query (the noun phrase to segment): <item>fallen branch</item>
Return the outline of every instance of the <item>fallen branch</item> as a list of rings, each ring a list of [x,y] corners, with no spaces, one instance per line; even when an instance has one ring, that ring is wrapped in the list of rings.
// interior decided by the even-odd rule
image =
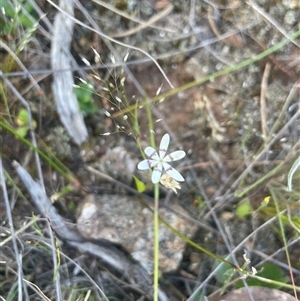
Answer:
[[[73,0],[62,0],[60,3],[60,8],[64,11],[68,13],[68,15],[58,12],[55,18],[54,24],[52,44],[51,47],[51,60],[53,71],[53,82],[52,89],[57,109],[60,119],[67,131],[74,141],[75,143],[79,145],[87,139],[88,134],[78,103],[75,93],[73,91],[74,82],[73,75],[71,71],[71,59],[70,46],[72,38],[74,21],[67,16],[69,15],[73,16],[74,12],[74,5]],[[57,70],[68,70],[63,72],[54,72]]]

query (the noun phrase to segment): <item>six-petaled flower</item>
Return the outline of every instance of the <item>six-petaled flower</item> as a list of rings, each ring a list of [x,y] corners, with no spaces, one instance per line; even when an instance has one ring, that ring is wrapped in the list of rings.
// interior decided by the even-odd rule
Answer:
[[[155,149],[150,146],[146,147],[144,151],[148,158],[140,162],[137,166],[139,170],[145,170],[154,167],[152,175],[152,182],[155,184],[159,182],[162,175],[164,169],[166,174],[172,178],[179,182],[184,181],[184,179],[181,174],[168,163],[169,162],[176,161],[181,159],[187,154],[181,150],[175,151],[167,155],[166,154],[169,145],[170,139],[169,134],[165,134],[162,138],[160,144],[158,154]]]

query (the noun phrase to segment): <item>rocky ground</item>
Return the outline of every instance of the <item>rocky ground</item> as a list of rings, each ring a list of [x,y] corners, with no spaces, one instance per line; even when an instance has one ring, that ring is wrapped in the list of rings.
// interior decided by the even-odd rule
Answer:
[[[136,169],[137,164],[142,158],[138,145],[143,149],[149,145],[149,120],[145,106],[146,94],[150,100],[157,145],[165,132],[171,135],[170,150],[183,149],[188,155],[176,167],[186,179],[177,194],[161,185],[160,212],[163,218],[179,231],[218,256],[233,254],[238,264],[244,265],[243,252],[247,251],[257,269],[267,260],[280,268],[281,277],[288,277],[289,271],[278,223],[271,220],[276,214],[275,200],[280,201],[280,210],[288,210],[284,221],[285,233],[290,244],[289,253],[296,283],[300,280],[299,251],[299,173],[295,176],[293,193],[286,192],[287,174],[299,154],[300,119],[299,114],[299,38],[289,42],[277,51],[256,60],[257,55],[277,44],[299,28],[300,9],[298,1],[205,1],[87,1],[75,9],[75,25],[70,49],[73,57],[72,74],[77,85],[85,81],[93,85],[93,91],[84,108],[84,122],[88,135],[86,141],[78,146],[61,123],[51,87],[53,77],[50,61],[51,37],[38,27],[22,52],[17,52],[15,44],[25,40],[26,28],[19,32],[2,33],[2,38],[21,60],[25,70],[15,63],[9,64],[11,57],[5,49],[1,50],[2,72],[23,96],[30,107],[36,127],[34,131],[38,147],[59,166],[54,155],[69,169],[56,169],[44,157],[38,164],[30,147],[4,127],[1,134],[3,169],[7,181],[10,209],[1,201],[2,238],[1,249],[0,294],[7,300],[14,299],[18,262],[11,255],[14,249],[10,238],[9,214],[11,210],[15,232],[19,230],[19,247],[22,251],[23,273],[32,284],[29,288],[30,300],[40,300],[33,284],[37,285],[52,301],[56,298],[51,272],[53,268],[46,212],[39,212],[12,167],[12,160],[20,162],[35,180],[41,167],[46,195],[53,200],[58,213],[71,230],[93,243],[103,239],[113,243],[128,257],[132,256],[150,273],[152,266],[152,223],[153,189],[149,175]],[[162,224],[160,265],[161,273],[161,290],[171,300],[200,300],[223,286],[224,281],[218,272],[213,273],[216,262],[213,258],[188,245]],[[62,292],[67,301],[68,289],[81,301],[89,288],[92,300],[102,300],[96,286],[100,286],[109,300],[142,300],[143,292],[133,287],[122,273],[91,254],[69,245],[67,239],[58,237],[61,252],[70,257],[62,257],[61,286],[69,288]],[[5,123],[18,130],[18,113],[24,102],[3,80],[6,91],[2,96],[1,111]],[[39,8],[46,13],[46,21],[52,23],[56,12],[51,2],[38,1]],[[136,195],[133,174],[146,184],[144,195]],[[238,210],[240,203],[248,204],[252,214],[241,216]],[[43,215],[31,227],[23,226],[33,220],[32,212]],[[41,89],[36,91],[25,69],[29,70]],[[270,205],[257,211],[264,199],[271,195]],[[102,33],[124,44],[108,43]],[[252,57],[253,61],[240,68],[233,67]],[[166,76],[154,64],[149,55],[156,59]],[[101,56],[101,63],[97,62],[92,47]],[[128,54],[125,67],[118,66]],[[29,131],[25,138],[32,143],[33,139]],[[65,187],[71,187],[71,192],[63,194]],[[202,294],[192,295],[200,286]],[[42,28],[46,28],[45,22],[40,21]],[[83,56],[92,67],[82,61]],[[237,287],[232,283],[228,291]],[[160,95],[154,99],[161,86]]]

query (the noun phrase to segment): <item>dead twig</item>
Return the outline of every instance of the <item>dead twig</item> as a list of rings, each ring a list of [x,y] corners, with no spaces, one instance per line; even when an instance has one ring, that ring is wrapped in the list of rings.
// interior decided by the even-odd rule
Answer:
[[[80,111],[76,96],[73,90],[74,82],[73,76],[70,70],[71,66],[71,54],[69,50],[71,43],[73,31],[74,20],[68,16],[73,16],[74,12],[74,4],[73,0],[61,0],[59,8],[68,14],[64,14],[60,10],[55,17],[51,50],[51,58],[52,68],[54,69],[53,80],[53,85],[52,87],[58,113],[62,122],[70,136],[71,136],[75,143],[79,145],[88,138],[88,133],[83,118],[82,114]],[[58,73],[54,71],[60,69],[66,69],[65,73]]]

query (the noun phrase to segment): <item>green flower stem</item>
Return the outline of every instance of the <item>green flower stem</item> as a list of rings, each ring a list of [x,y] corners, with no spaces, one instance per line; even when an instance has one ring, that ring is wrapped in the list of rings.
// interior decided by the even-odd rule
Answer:
[[[173,227],[164,219],[158,215],[158,221],[162,223],[179,237],[184,241],[195,248],[196,249],[221,262],[230,266],[234,269],[239,272],[243,272],[243,270],[239,267],[232,263],[217,255],[216,255],[207,249],[198,244],[191,240],[183,234]],[[147,202],[145,202],[140,196],[139,200],[143,205],[155,214],[154,209],[148,206]],[[244,272],[247,273],[247,271]]]
[[[300,292],[300,287],[296,286],[292,284],[289,284],[274,280],[262,277],[255,275],[253,275],[249,274],[248,276],[255,279],[259,280],[265,283],[271,284],[275,286],[282,287],[296,291]]]
[[[151,101],[147,96],[146,101],[146,107],[147,117],[149,124],[150,143],[150,144],[153,148],[155,148],[155,142],[153,126],[153,122],[151,106]]]
[[[159,201],[159,185],[158,183],[154,185],[154,236],[154,301],[158,301],[158,288],[159,268],[159,217],[158,213]]]
[[[154,272],[153,270],[154,276],[153,280],[154,294],[153,299],[154,301],[158,301],[158,289],[159,267],[159,218],[158,214],[159,200],[159,185],[158,183],[154,185],[154,212],[153,216],[154,220],[154,258],[153,256],[154,264]],[[153,122],[151,106],[151,102],[149,98],[147,96],[146,101],[146,106],[147,118],[149,122],[150,145],[154,148],[155,148],[155,140],[153,128]]]

